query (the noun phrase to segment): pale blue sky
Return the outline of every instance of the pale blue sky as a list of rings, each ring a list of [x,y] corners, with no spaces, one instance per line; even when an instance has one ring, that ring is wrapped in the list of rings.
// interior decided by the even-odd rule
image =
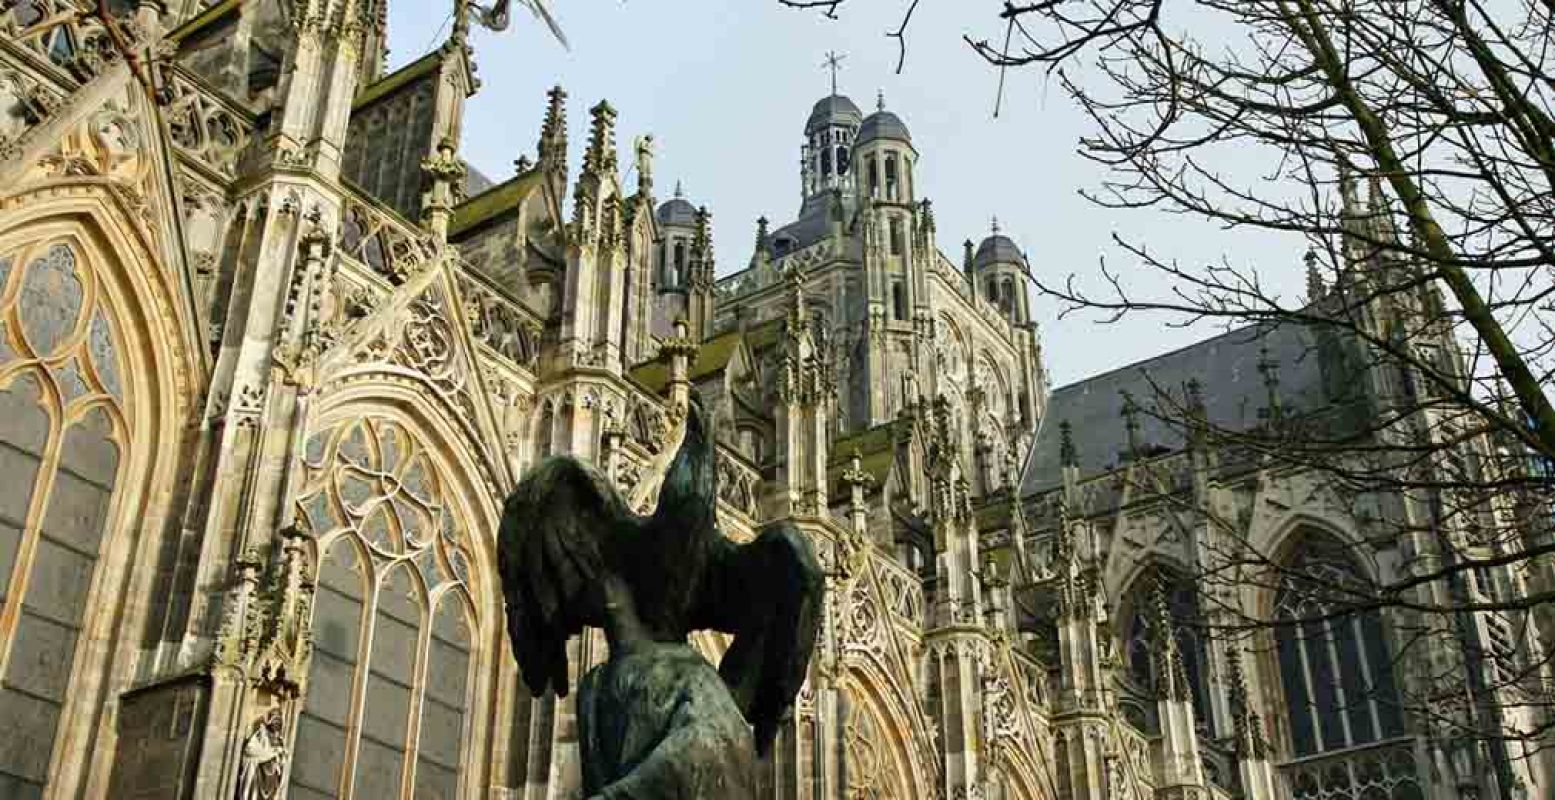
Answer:
[[[1184,261],[1221,259],[1253,264],[1299,293],[1301,242],[1230,234],[1191,220],[1101,209],[1078,197],[1079,188],[1097,186],[1104,174],[1074,152],[1086,124],[1057,83],[1032,70],[1010,72],[1002,115],[992,117],[998,75],[960,41],[963,31],[984,37],[1000,3],[969,0],[924,2],[911,30],[905,71],[895,75],[896,44],[882,35],[901,8],[898,0],[852,0],[839,21],[781,7],[773,0],[555,0],[556,11],[573,47],[564,51],[524,9],[516,8],[509,32],[476,36],[476,55],[483,87],[468,105],[462,154],[496,181],[510,176],[517,156],[533,154],[548,87],[560,82],[570,93],[569,121],[575,160],[586,138],[587,109],[604,97],[618,110],[618,144],[626,154],[636,134],[652,132],[657,140],[656,188],[666,199],[678,178],[692,201],[712,209],[720,275],[742,268],[749,255],[757,216],[766,215],[775,227],[793,218],[799,206],[798,160],[804,122],[813,103],[829,92],[829,73],[820,65],[828,49],[846,53],[838,87],[868,113],[882,89],[888,107],[907,121],[921,156],[918,186],[934,203],[941,248],[959,264],[962,240],[986,237],[993,215],[1026,251],[1034,270],[1053,276],[1097,276],[1099,256],[1134,280],[1145,280],[1108,239],[1114,229]],[[1085,318],[1057,319],[1057,306],[1039,299],[1036,309],[1055,387],[1157,354],[1215,333],[1165,329],[1157,320],[1102,327]],[[398,0],[390,5],[391,64],[404,64],[442,41],[451,0]]]

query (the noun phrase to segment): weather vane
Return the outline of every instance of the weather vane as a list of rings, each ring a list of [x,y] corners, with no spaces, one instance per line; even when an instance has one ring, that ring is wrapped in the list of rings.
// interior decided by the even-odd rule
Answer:
[[[842,62],[846,56],[829,50],[823,63],[824,67],[829,68],[831,75],[831,95],[837,95],[837,74]]]

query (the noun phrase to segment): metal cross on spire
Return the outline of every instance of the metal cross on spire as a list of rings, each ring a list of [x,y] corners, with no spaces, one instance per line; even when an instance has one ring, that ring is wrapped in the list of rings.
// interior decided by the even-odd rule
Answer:
[[[840,68],[842,61],[847,57],[834,51],[828,51],[822,65],[831,71],[831,93],[833,96],[837,95],[837,74]]]

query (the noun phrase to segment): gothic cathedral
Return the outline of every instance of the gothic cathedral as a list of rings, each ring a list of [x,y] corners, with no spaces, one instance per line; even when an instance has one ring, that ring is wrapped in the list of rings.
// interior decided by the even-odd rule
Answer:
[[[1348,800],[1458,797],[1448,761],[1386,697],[1352,705],[1338,728],[1299,692],[1345,668],[1386,685],[1387,619],[1363,616],[1321,653],[1157,636],[1192,600],[1158,588],[1210,530],[1192,508],[1216,506],[1293,559],[1329,558],[1328,538],[1366,539],[1366,520],[1296,475],[1270,476],[1154,429],[1117,398],[1146,392],[1144,371],[1130,368],[1052,390],[1027,290],[1031,263],[998,231],[947,256],[919,166],[929,149],[882,100],[871,114],[833,92],[793,126],[802,157],[797,214],[782,225],[759,220],[742,270],[716,275],[711,214],[654,174],[650,140],[617,149],[614,108],[602,100],[588,110],[586,142],[569,142],[565,91],[553,89],[535,148],[499,183],[480,176],[458,154],[464,102],[478,90],[466,3],[442,47],[393,73],[384,72],[386,0],[106,0],[94,14],[72,0],[0,2],[0,605],[0,798],[440,798],[554,800],[578,797],[577,729],[570,699],[530,698],[517,681],[495,569],[494,533],[503,498],[525,471],[551,453],[588,458],[644,504],[693,391],[716,420],[721,529],[739,539],[786,518],[810,535],[827,574],[827,611],[810,678],[760,777],[764,797],[971,800]],[[1334,400],[1319,364],[1287,358],[1279,383],[1246,377],[1305,347],[1302,331],[1235,333],[1151,361],[1152,374],[1196,378],[1220,419]],[[1389,542],[1373,562],[1328,565],[1352,573],[1398,568]],[[573,643],[577,671],[602,657],[601,637]],[[1171,489],[1143,500],[1128,493],[1141,475]],[[724,642],[698,634],[695,645],[716,661]]]

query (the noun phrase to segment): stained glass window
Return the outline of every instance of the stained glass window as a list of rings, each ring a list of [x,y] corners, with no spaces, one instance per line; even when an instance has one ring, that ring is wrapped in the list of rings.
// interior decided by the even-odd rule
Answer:
[[[1158,630],[1157,594],[1164,580],[1169,619],[1182,660],[1197,722],[1208,730],[1211,723],[1206,691],[1205,648],[1201,633],[1203,624],[1195,589],[1181,577],[1160,569],[1150,569],[1134,582],[1133,597],[1126,630],[1126,653],[1128,672],[1125,695],[1132,695],[1132,703],[1127,704],[1135,713],[1131,722],[1147,733],[1158,733],[1160,729],[1155,700],[1161,685],[1158,641],[1163,632]]]
[[[320,543],[322,562],[314,623],[316,648],[297,736],[297,761],[292,770],[292,796],[314,799],[340,797],[348,784],[357,798],[436,798],[457,796],[474,652],[474,613],[467,594],[469,556],[461,526],[446,503],[437,471],[420,441],[395,419],[367,416],[309,436],[304,450],[307,478],[298,500],[299,517]]]
[[[1403,735],[1403,721],[1393,677],[1393,663],[1378,613],[1374,610],[1343,614],[1347,586],[1361,591],[1368,583],[1351,558],[1332,542],[1314,537],[1304,543],[1289,566],[1276,602],[1277,617],[1288,623],[1275,628],[1276,646],[1294,753],[1298,757],[1359,746]]]
[[[73,243],[53,242],[0,256],[0,475],[0,604],[0,718],[10,727],[0,739],[0,797],[40,797],[56,743],[99,566],[128,434],[125,391],[120,382],[119,350],[99,280]]]

